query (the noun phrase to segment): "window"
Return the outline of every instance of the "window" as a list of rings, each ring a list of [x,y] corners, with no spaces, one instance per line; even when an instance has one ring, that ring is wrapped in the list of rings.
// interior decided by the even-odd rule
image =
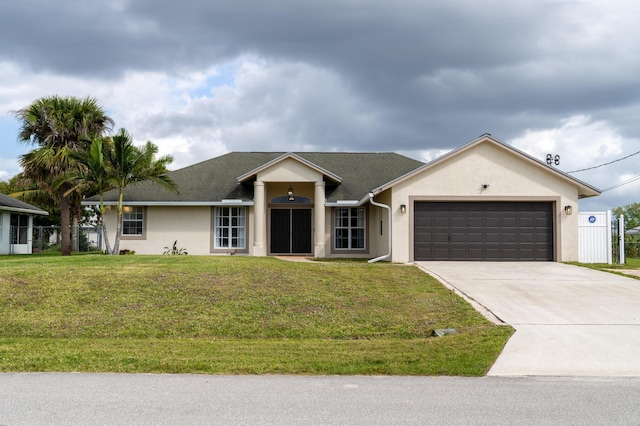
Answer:
[[[361,207],[355,208],[337,208],[335,211],[334,227],[335,237],[335,249],[347,249],[351,250],[358,249],[365,249],[365,233],[366,227],[365,208]]]
[[[242,249],[246,247],[246,207],[217,207],[215,214],[215,239],[214,248],[219,249],[231,248]]]
[[[11,214],[10,222],[11,228],[11,244],[28,244],[29,217],[28,215],[15,214]]]
[[[144,227],[144,207],[123,206],[122,227],[122,236],[142,236]]]

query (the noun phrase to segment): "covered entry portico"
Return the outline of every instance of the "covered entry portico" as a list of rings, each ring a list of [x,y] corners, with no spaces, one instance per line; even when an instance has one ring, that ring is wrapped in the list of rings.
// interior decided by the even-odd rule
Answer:
[[[280,254],[311,255],[318,257],[325,257],[326,249],[326,222],[325,189],[328,182],[333,185],[340,184],[341,178],[294,154],[290,153],[237,178],[240,183],[253,181],[254,189],[254,213],[255,223],[253,239],[253,255],[259,256]]]

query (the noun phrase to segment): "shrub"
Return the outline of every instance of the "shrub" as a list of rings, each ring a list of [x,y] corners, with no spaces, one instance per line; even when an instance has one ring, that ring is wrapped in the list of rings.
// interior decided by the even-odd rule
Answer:
[[[177,245],[177,240],[175,240],[172,246],[173,247],[164,247],[165,251],[164,250],[163,255],[186,255],[189,253],[183,248],[178,248]]]

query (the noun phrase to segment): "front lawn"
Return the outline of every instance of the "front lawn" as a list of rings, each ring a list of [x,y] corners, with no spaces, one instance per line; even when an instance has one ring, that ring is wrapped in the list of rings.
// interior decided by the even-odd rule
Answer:
[[[489,323],[469,305],[416,267],[406,265],[327,262],[297,263],[270,258],[178,256],[116,256],[89,255],[64,257],[31,256],[0,257],[0,371],[81,371],[238,374],[392,374],[415,375],[484,375],[493,363],[514,330]],[[433,329],[455,328],[458,333],[433,338]]]

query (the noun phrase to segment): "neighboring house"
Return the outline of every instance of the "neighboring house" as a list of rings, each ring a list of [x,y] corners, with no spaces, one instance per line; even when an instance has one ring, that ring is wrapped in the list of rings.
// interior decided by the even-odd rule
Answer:
[[[47,212],[29,204],[16,199],[4,194],[0,194],[0,255],[7,254],[32,254],[33,215],[48,215]]]
[[[321,257],[360,257],[397,262],[420,260],[452,260],[573,261],[578,259],[578,198],[600,195],[600,191],[552,167],[487,135],[426,164],[394,153],[234,152],[169,173],[181,190],[177,195],[147,182],[127,187],[124,196],[123,235],[120,247],[144,254],[159,254],[175,241],[190,254],[240,254],[256,256],[299,255]],[[116,231],[115,211],[112,207],[105,220],[111,242]],[[118,193],[112,191],[105,194],[106,204],[115,205]],[[97,204],[97,197],[92,197],[84,204]]]

